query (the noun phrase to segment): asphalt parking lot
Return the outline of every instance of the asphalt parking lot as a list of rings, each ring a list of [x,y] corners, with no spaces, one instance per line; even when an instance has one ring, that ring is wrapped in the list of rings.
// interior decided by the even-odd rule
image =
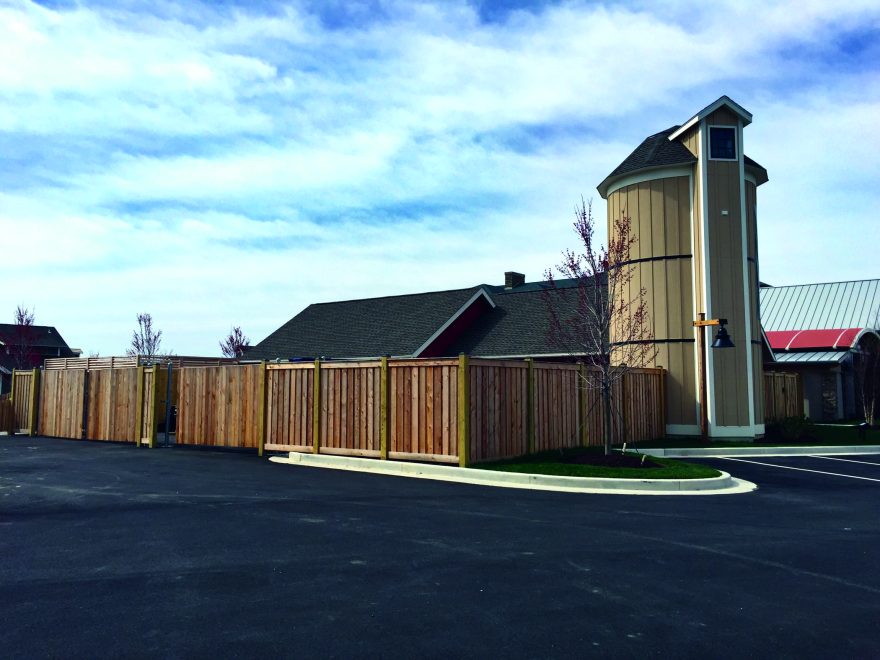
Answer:
[[[20,437],[0,439],[0,644],[4,657],[517,657],[876,657],[880,640],[880,456],[818,458],[700,459],[760,485],[754,493],[719,496],[610,496],[515,490],[279,465],[253,455],[180,449],[140,450],[121,445]]]

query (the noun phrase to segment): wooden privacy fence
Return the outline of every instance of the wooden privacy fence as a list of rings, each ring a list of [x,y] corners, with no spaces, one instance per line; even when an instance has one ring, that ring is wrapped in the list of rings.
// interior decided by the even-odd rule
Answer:
[[[63,438],[128,442],[155,445],[156,427],[164,412],[164,396],[160,396],[159,389],[167,380],[167,373],[158,367],[139,367],[83,368],[79,362],[76,367],[15,372],[13,384],[13,398],[17,431]]]
[[[598,394],[583,387],[588,368],[577,365],[461,358],[270,364],[180,368],[177,442],[183,444],[351,455],[389,459],[432,461],[464,464],[519,456],[530,452],[577,446],[602,444],[603,411]],[[664,435],[663,369],[635,369],[616,384],[613,429],[617,442],[648,440]]]
[[[36,416],[38,405],[40,370],[36,369],[30,371],[14,371],[12,385],[13,430],[17,433],[35,435],[37,421]]]
[[[186,366],[173,369],[169,400],[178,406],[176,442],[180,444],[352,455],[388,459],[434,461],[461,464],[510,458],[533,452],[603,443],[603,409],[599,393],[584,386],[590,370],[584,365],[460,358],[418,359],[206,366]],[[154,444],[158,424],[164,417],[169,371],[163,367],[114,366],[80,361],[63,368],[15,374],[16,419],[37,419],[26,428],[49,436]],[[616,443],[660,438],[665,432],[662,369],[634,369],[615,385],[613,428]]]
[[[804,413],[803,393],[801,375],[792,372],[764,372],[765,422],[777,421],[789,417],[801,417]]]

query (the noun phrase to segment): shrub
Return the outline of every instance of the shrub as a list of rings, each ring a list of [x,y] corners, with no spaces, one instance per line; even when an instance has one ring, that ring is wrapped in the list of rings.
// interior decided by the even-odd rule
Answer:
[[[808,440],[812,437],[814,430],[814,424],[808,417],[802,416],[791,416],[767,424],[765,434],[765,441],[793,441]]]

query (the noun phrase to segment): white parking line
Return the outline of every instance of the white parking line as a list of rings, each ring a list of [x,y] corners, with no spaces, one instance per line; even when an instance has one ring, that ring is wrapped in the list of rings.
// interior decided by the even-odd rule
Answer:
[[[802,471],[842,477],[875,482],[880,482],[880,479],[845,474],[822,471],[768,463],[729,457],[718,457],[724,460],[735,461],[773,467],[798,471]]]
[[[818,458],[828,460],[834,460],[854,463],[866,465],[871,465],[880,466],[880,463],[874,462],[864,461],[826,456],[817,456],[809,456],[812,458]]]

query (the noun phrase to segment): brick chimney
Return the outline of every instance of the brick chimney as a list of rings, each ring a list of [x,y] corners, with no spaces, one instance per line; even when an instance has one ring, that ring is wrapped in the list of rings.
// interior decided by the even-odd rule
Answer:
[[[505,274],[505,289],[512,289],[525,283],[525,276],[524,274],[512,271],[506,271]]]

